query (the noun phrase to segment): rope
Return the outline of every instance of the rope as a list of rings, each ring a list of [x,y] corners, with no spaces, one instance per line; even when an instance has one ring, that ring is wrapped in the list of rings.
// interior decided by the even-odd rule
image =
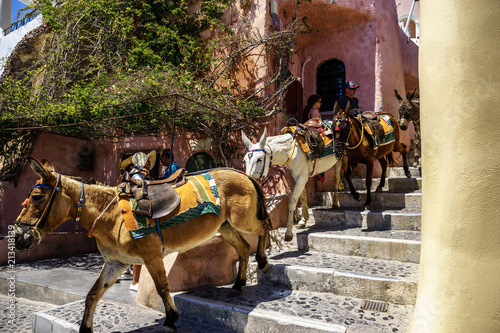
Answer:
[[[361,143],[363,139],[364,133],[364,128],[363,124],[359,125],[361,126],[361,137],[359,142],[356,146],[352,147],[349,147],[348,145],[348,149],[356,149]]]
[[[92,238],[92,233],[93,229],[98,221],[101,217],[107,210],[115,199],[119,197],[118,196],[117,190],[118,189],[114,188],[116,194],[103,211],[94,221],[92,224],[90,230],[89,228],[88,237],[91,238]]]
[[[297,136],[293,135],[294,138],[292,151],[289,157],[288,156],[288,160],[282,165],[286,166],[291,160],[292,156],[293,156],[296,144],[296,137]]]

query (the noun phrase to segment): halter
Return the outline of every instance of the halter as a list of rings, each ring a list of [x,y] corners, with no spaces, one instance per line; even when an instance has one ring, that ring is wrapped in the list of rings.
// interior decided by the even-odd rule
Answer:
[[[39,244],[41,240],[41,236],[39,230],[43,230],[46,223],[48,214],[52,206],[55,197],[55,193],[60,191],[61,179],[61,174],[57,174],[57,179],[56,183],[53,187],[48,184],[44,183],[37,184],[33,186],[28,195],[28,199],[33,189],[37,188],[42,189],[51,189],[52,191],[49,198],[49,202],[45,208],[42,214],[36,223],[32,224],[15,220],[13,224],[30,227],[37,235]],[[82,191],[77,210],[77,216],[74,222],[78,223],[80,219],[81,209],[83,205],[84,189],[84,184],[82,180]]]
[[[272,160],[273,156],[272,150],[268,143],[266,143],[269,147],[271,152],[269,153],[264,149],[257,149],[249,150],[248,149],[247,154],[250,160],[252,157],[254,152],[264,152],[264,161],[261,173],[258,180],[262,180],[266,165],[266,161],[267,155],[270,155],[269,166],[269,168],[272,164]]]
[[[343,157],[344,157],[347,148],[352,149],[356,148],[357,146],[353,148],[348,147],[348,142],[350,137],[352,124],[350,118],[346,117],[347,118],[337,118],[333,120],[336,121],[336,125],[335,129],[336,131],[340,122],[349,122],[349,130],[346,141],[345,142],[341,142],[339,141],[334,143],[334,148],[335,148],[334,152],[336,157],[339,159]]]

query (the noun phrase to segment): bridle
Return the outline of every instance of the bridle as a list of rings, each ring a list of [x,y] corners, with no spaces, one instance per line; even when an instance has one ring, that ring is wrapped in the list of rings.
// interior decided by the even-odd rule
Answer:
[[[335,130],[337,130],[339,124],[344,122],[348,122],[349,124],[349,129],[348,134],[346,140],[342,142],[338,141],[334,143],[334,153],[335,155],[338,159],[343,158],[346,153],[346,149],[353,149],[360,145],[358,144],[356,147],[352,148],[348,146],[348,142],[350,137],[352,125],[351,119],[348,117],[344,117],[340,118],[335,118],[334,121],[335,126],[336,124]]]
[[[55,193],[60,191],[61,179],[61,174],[57,174],[57,180],[55,186],[50,186],[49,184],[41,183],[34,185],[28,195],[28,199],[35,188],[44,189],[48,189],[52,190],[49,199],[49,201],[42,214],[38,219],[36,223],[33,224],[15,220],[13,224],[22,232],[22,226],[27,227],[31,229],[36,234],[39,244],[41,240],[40,230],[43,230],[47,221],[47,217],[53,204],[55,197]],[[84,184],[82,180],[82,188],[81,195],[78,206],[77,211],[77,215],[75,221],[77,223],[79,222],[81,214],[81,209],[83,205],[84,189]]]
[[[259,177],[258,180],[260,180],[264,177],[263,176],[266,166],[266,160],[268,155],[270,156],[269,161],[269,168],[272,164],[273,153],[271,148],[268,143],[266,143],[270,150],[270,153],[269,153],[264,149],[257,149],[249,150],[248,149],[247,154],[250,160],[253,156],[253,153],[256,152],[263,152],[264,154],[264,160],[261,172]]]

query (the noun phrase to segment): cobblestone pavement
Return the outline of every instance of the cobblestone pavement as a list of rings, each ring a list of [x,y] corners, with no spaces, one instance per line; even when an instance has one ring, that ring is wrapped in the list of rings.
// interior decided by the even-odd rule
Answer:
[[[33,315],[37,312],[49,309],[56,307],[56,305],[41,302],[33,301],[22,298],[15,298],[4,295],[0,295],[0,309],[2,314],[0,318],[0,332],[5,333],[25,333],[32,332],[32,327]],[[12,306],[12,301],[15,301],[13,308]],[[14,318],[11,318],[13,314]]]

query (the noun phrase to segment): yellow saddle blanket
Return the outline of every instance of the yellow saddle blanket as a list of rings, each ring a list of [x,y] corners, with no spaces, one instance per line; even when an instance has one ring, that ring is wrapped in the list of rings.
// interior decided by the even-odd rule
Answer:
[[[390,117],[388,115],[381,113],[383,114],[378,114],[379,123],[382,125],[384,132],[384,137],[380,143],[380,145],[385,145],[393,142],[395,139],[393,126],[392,126]],[[372,130],[367,123],[363,123],[364,130],[373,137],[374,135]]]
[[[149,218],[143,215],[133,213],[132,210],[137,209],[137,203],[134,198],[120,199],[119,204],[122,211],[125,227],[131,234],[134,239],[140,238],[152,233],[158,232],[161,229],[168,228],[190,220],[207,213],[212,213],[220,215],[220,202],[217,187],[211,173],[203,173],[205,174],[190,176],[186,177],[187,181],[184,185],[175,188],[181,199],[179,206],[170,214],[157,220]]]
[[[310,147],[308,145],[305,139],[302,135],[297,135],[295,129],[297,128],[294,126],[288,126],[281,129],[280,134],[284,134],[289,133],[295,135],[303,151],[309,156],[314,155],[314,153]],[[325,145],[325,147],[327,147],[332,144],[333,140],[333,139],[327,136],[322,135],[322,138]],[[328,147],[327,150],[328,152]],[[323,156],[325,155],[324,153]]]

